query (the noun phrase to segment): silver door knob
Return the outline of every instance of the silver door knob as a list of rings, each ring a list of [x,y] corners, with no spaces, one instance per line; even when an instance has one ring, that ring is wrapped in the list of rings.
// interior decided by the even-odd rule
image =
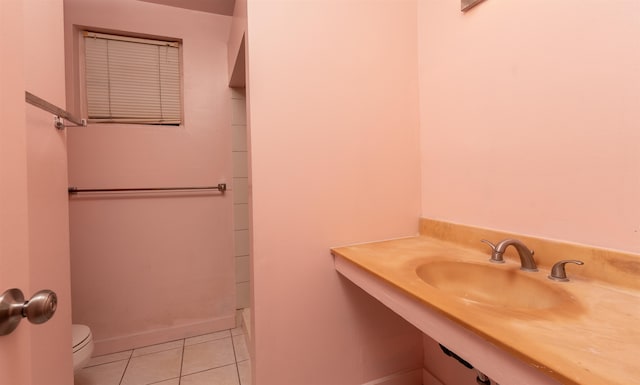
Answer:
[[[57,295],[52,290],[42,290],[38,292],[29,300],[25,302],[23,292],[19,289],[13,288],[4,292],[0,297],[0,336],[9,334],[17,327],[21,319],[26,317],[31,323],[38,324],[44,323],[53,316],[57,308]]]
[[[31,323],[38,324],[44,323],[54,315],[57,307],[57,296],[52,290],[41,290],[32,296],[30,300],[25,303],[22,313]]]

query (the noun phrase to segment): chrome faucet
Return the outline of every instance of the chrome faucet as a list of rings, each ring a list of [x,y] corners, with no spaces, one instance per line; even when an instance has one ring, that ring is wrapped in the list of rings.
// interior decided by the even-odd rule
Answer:
[[[508,246],[514,246],[516,249],[519,255],[521,263],[521,270],[526,271],[534,272],[538,271],[537,266],[533,257],[534,251],[527,248],[524,243],[516,239],[504,239],[496,245],[485,239],[481,240],[492,248],[492,254],[490,260],[493,263],[504,263],[503,254]]]

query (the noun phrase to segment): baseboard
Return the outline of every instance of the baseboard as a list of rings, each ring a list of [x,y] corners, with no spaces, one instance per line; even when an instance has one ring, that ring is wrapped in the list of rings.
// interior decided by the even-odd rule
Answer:
[[[423,369],[413,369],[415,370],[410,370],[396,373],[364,383],[363,385],[422,385]]]
[[[94,342],[94,351],[93,356],[102,355],[151,345],[195,336],[233,328],[235,327],[235,317],[233,313],[231,315],[194,323],[169,327],[160,329],[155,329],[111,338],[96,340]]]
[[[423,382],[422,380],[423,385],[444,385],[443,383],[436,378],[429,372],[425,369],[423,369]]]

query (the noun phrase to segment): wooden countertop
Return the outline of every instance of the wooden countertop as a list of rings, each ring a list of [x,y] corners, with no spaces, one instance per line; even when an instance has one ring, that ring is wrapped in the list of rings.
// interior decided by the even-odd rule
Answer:
[[[640,327],[640,291],[628,286],[618,286],[588,277],[578,275],[567,269],[571,281],[562,283],[547,280],[549,269],[543,265],[538,273],[520,272],[557,289],[565,298],[561,305],[547,309],[516,309],[474,302],[446,293],[420,280],[416,272],[417,267],[430,261],[450,260],[486,264],[495,269],[519,270],[519,262],[509,258],[504,265],[489,264],[489,252],[436,238],[427,236],[414,237],[334,248],[332,253],[345,259],[418,300],[455,322],[564,384],[587,385],[625,385],[640,384]]]

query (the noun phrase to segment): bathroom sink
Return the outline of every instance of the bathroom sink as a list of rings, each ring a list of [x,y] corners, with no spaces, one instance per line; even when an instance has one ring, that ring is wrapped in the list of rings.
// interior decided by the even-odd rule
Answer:
[[[433,261],[418,266],[416,272],[419,278],[427,284],[448,294],[474,302],[488,305],[518,309],[549,309],[560,306],[568,300],[568,294],[554,283],[536,279],[528,275],[541,273],[522,272],[516,267],[511,268],[504,266],[456,261]]]

